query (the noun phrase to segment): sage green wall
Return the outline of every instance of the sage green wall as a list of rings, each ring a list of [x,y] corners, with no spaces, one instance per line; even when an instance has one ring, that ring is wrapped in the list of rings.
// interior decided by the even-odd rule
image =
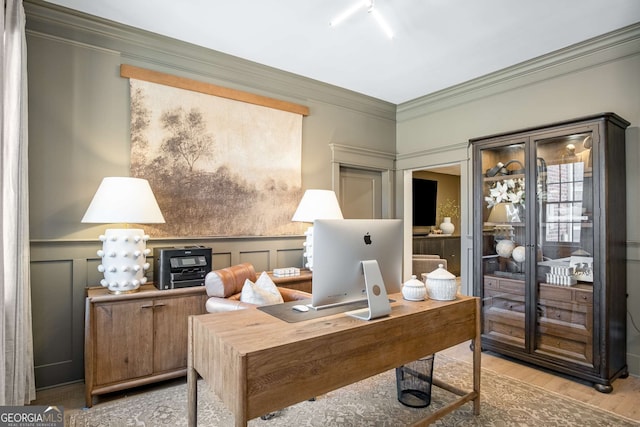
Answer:
[[[83,225],[78,222],[103,176],[129,174],[129,79],[119,77],[119,65],[125,63],[305,105],[310,108],[310,115],[303,119],[302,168],[303,186],[307,188],[332,188],[330,142],[388,152],[395,151],[395,105],[387,103],[216,52],[123,26],[89,17],[41,2],[27,2],[30,129],[31,239],[64,239],[93,238],[101,230],[99,226]]]
[[[626,133],[627,204],[628,208],[627,225],[628,314],[640,325],[640,284],[637,279],[640,275],[640,224],[635,213],[640,211],[640,167],[640,30],[640,24],[553,54],[427,97],[398,106],[397,132],[398,170],[418,168],[431,165],[431,152],[441,159],[451,146],[451,160],[462,161],[463,170],[470,170],[470,150],[464,158],[459,147],[469,139],[604,112],[614,112],[632,123]],[[630,373],[640,376],[640,332],[628,318],[628,361]],[[462,198],[470,202],[469,196],[471,184],[469,179],[462,182]],[[471,249],[471,230],[467,229],[467,235],[463,239],[463,252]],[[470,278],[470,256],[466,266],[466,276]],[[465,218],[470,219],[471,209],[467,209]]]
[[[35,0],[26,2],[29,97],[29,160],[31,259],[34,342],[37,387],[83,380],[83,324],[85,287],[98,283],[96,250],[100,247],[97,237],[105,228],[101,225],[80,224],[80,220],[101,180],[106,176],[125,176],[129,174],[129,80],[119,76],[119,65],[124,63],[304,105],[310,107],[310,115],[303,119],[302,142],[302,182],[304,188],[332,189],[333,177],[331,144],[353,147],[357,157],[358,149],[395,153],[395,105],[220,53],[103,20]],[[243,238],[206,237],[192,240],[177,236],[171,239],[151,240],[150,247],[198,244],[212,246],[214,254],[214,269],[240,262],[252,262],[258,270],[302,264],[302,236]],[[366,167],[368,161],[365,155],[357,164]]]

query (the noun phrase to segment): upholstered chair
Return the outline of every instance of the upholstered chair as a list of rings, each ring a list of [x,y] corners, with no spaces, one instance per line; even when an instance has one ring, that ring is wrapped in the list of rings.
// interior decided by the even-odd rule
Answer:
[[[420,279],[424,273],[429,273],[437,269],[441,263],[446,270],[447,266],[447,259],[441,259],[439,255],[417,254],[413,254],[412,265],[412,274],[417,276],[418,279]]]
[[[209,298],[206,303],[206,310],[210,313],[223,312],[257,307],[256,304],[241,301],[241,297],[242,289],[247,279],[254,283],[258,278],[253,265],[249,263],[244,263],[217,270],[212,271],[205,277],[205,286]],[[311,294],[298,290],[281,287],[276,287],[285,302],[312,298]]]

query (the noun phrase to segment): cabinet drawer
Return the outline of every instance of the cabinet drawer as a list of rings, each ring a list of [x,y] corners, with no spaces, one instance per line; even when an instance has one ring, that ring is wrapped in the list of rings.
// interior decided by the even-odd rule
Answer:
[[[491,290],[485,292],[485,297],[483,303],[485,310],[489,309],[505,310],[520,313],[525,313],[525,300],[524,296],[502,292],[499,290],[495,291]]]
[[[484,276],[484,286],[485,292],[488,290],[498,290],[516,295],[520,295],[524,296],[525,292],[524,281],[518,280],[506,279],[494,276]]]
[[[484,315],[483,330],[483,336],[490,338],[493,340],[501,342],[521,348],[524,348],[525,342],[524,315],[516,313],[500,313],[493,311],[485,311]]]
[[[592,340],[571,339],[571,337],[546,334],[542,334],[537,337],[536,348],[536,352],[547,354],[562,358],[569,361],[576,362],[592,367],[593,365],[593,355]]]
[[[563,301],[546,300],[546,305],[539,304],[538,309],[538,314],[536,342],[536,352],[544,353],[586,365],[591,367],[593,362],[593,308],[591,304],[581,304],[574,301],[567,302]],[[573,294],[585,294],[583,292]]]
[[[539,293],[539,299],[547,299],[561,301],[573,302],[585,304],[593,304],[593,293],[591,289],[585,289],[544,284],[540,284]]]
[[[569,308],[558,306],[546,305],[548,306],[540,306],[538,311],[540,322],[547,318],[551,321],[564,323],[578,325],[590,330],[592,312],[591,310],[576,310],[575,307]]]
[[[574,301],[580,303],[589,304],[593,304],[593,292],[588,290],[576,289],[574,291]]]

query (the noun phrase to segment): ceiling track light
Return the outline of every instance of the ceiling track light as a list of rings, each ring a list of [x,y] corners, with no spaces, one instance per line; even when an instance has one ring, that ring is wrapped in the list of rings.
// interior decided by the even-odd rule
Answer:
[[[369,1],[360,1],[344,11],[340,14],[330,21],[329,26],[336,26],[350,17],[356,13],[360,9],[367,5],[368,5]]]
[[[368,13],[372,15],[385,34],[391,39],[393,38],[393,31],[384,18],[375,7],[374,0],[364,0],[356,3],[330,21],[329,26],[335,27],[353,15],[361,9],[366,8]]]
[[[390,39],[394,38],[393,37],[393,32],[382,15],[381,15],[377,9],[372,8],[370,11],[374,18],[381,28]]]

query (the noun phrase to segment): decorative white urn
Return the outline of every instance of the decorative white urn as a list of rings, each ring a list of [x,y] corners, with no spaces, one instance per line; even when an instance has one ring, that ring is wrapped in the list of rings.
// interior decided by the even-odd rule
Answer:
[[[456,277],[445,269],[443,264],[439,264],[437,269],[426,275],[426,288],[430,299],[443,301],[454,300],[456,299],[457,289]]]
[[[440,228],[445,235],[452,235],[455,230],[455,226],[451,221],[451,217],[444,217],[443,221],[444,222],[440,224]]]
[[[402,291],[403,298],[410,301],[420,301],[424,300],[427,292],[425,284],[422,281],[418,280],[416,275],[412,275],[410,279],[403,284]]]

